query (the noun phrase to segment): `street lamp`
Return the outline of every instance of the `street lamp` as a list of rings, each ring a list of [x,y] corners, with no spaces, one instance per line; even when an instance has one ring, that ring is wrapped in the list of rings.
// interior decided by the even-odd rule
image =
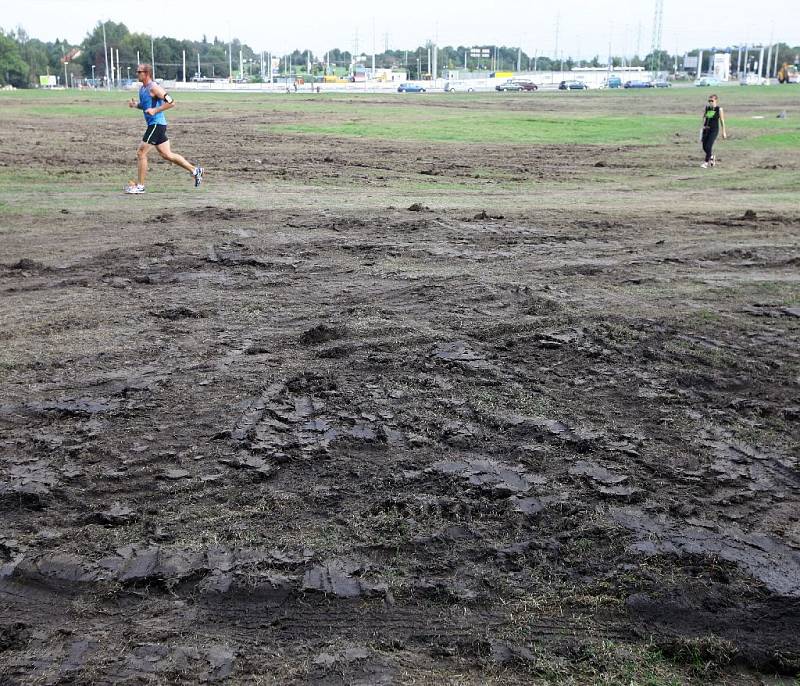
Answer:
[[[95,65],[93,64],[91,65],[92,83],[92,87],[95,87],[95,82],[94,78],[95,70]]]
[[[130,66],[127,66],[127,80],[130,81]]]

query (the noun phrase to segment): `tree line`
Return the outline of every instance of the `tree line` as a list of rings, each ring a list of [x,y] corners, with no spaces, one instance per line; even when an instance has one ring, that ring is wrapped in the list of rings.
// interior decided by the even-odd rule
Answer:
[[[209,78],[236,78],[258,81],[262,79],[261,62],[263,54],[237,39],[227,42],[215,37],[210,41],[205,35],[199,42],[130,32],[125,24],[110,22],[97,24],[77,47],[64,40],[46,42],[30,37],[22,27],[8,32],[0,28],[0,86],[10,85],[20,88],[36,86],[41,75],[54,75],[62,82],[65,75],[65,60],[70,79],[80,80],[105,78],[107,53],[103,46],[113,50],[115,73],[125,79],[135,72],[137,61],[154,62],[157,79],[182,79],[185,54],[187,79],[196,75]],[[571,56],[556,57],[534,54],[510,46],[482,46],[481,56],[472,56],[470,46],[433,46],[429,43],[412,50],[386,50],[375,56],[375,67],[405,69],[410,79],[428,78],[431,74],[430,51],[435,48],[437,68],[497,71],[549,71],[570,70],[577,66],[599,67],[608,64],[598,56],[580,61]],[[311,50],[295,49],[289,54],[272,56],[280,59],[279,74],[320,76],[326,73],[346,73],[354,63],[353,54],[348,50],[333,49],[322,55],[315,55]],[[669,71],[682,62],[683,56],[671,55],[664,50],[653,54],[627,59],[617,56],[611,59],[613,67],[630,66]],[[779,43],[777,63],[796,63],[799,59],[800,47]],[[735,70],[740,60],[738,48],[732,48],[731,64]],[[751,52],[748,59],[752,68],[759,54]],[[240,55],[246,68],[239,74]],[[371,67],[373,57],[369,55],[365,63]],[[81,52],[70,60],[77,48]]]

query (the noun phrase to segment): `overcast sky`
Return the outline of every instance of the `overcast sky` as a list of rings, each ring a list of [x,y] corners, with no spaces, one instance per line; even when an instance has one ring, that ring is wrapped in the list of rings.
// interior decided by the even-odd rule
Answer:
[[[444,46],[495,44],[522,47],[527,53],[553,55],[557,47],[566,56],[582,59],[607,55],[610,41],[613,54],[646,54],[651,47],[655,0],[580,0],[539,3],[516,0],[494,3],[476,0],[410,0],[371,2],[363,0],[291,2],[268,0],[241,0],[229,3],[212,0],[102,0],[1,0],[0,26],[7,31],[22,26],[30,36],[48,41],[61,38],[78,44],[100,19],[124,23],[130,31],[186,39],[238,37],[254,49],[278,53],[309,48],[320,55],[330,48],[353,50],[357,36],[359,52],[382,51],[387,42],[390,49],[412,49],[430,39]],[[748,0],[727,0],[704,2],[693,0],[664,0],[662,48],[674,53],[697,47],[714,47],[779,40],[794,45],[800,44],[800,23],[797,0],[776,0],[762,5]]]

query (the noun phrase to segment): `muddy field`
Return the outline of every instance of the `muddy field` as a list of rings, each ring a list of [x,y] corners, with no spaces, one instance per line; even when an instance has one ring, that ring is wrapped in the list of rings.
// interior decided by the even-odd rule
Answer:
[[[661,146],[542,146],[314,139],[271,131],[268,126],[292,116],[259,104],[244,117],[198,104],[172,125],[174,149],[207,165],[207,185],[195,192],[187,177],[154,159],[148,195],[124,198],[120,186],[132,173],[140,120],[49,115],[44,129],[9,99],[0,140],[25,135],[25,147],[0,150],[0,317],[0,683],[485,684],[792,684],[800,671],[800,215],[796,194],[741,187],[740,175],[776,169],[772,150],[724,154],[715,181],[699,168],[693,132]],[[797,178],[800,156],[794,151],[779,160]],[[545,110],[564,107],[555,95],[538,101]],[[430,98],[431,108],[465,102]],[[471,107],[496,107],[488,96]]]

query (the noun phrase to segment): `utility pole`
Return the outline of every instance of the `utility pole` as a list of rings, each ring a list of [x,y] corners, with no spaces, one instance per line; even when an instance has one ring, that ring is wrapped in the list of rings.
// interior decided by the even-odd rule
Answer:
[[[151,33],[151,50],[152,72],[152,76],[154,81],[156,78],[156,67],[154,53],[154,38]]]
[[[521,72],[521,47],[518,47],[517,56],[517,72]]]
[[[642,30],[641,19],[637,24],[637,35],[636,52],[636,56],[638,59],[641,55],[641,36]]]
[[[184,49],[182,52],[183,75],[183,81],[185,84],[187,80],[186,75],[186,53]]]
[[[766,62],[766,67],[765,76],[767,79],[771,78],[772,52],[773,48],[774,28],[774,23],[771,28],[770,36],[770,40],[768,54]]]
[[[663,0],[656,0],[655,5],[651,51],[651,70],[655,78],[660,67],[659,54],[661,50],[663,23]]]
[[[239,80],[242,80],[244,76],[243,65],[243,52],[241,48],[240,47],[239,54],[239,75],[238,73]]]
[[[119,54],[119,49],[117,49],[116,51],[116,55],[117,77],[117,82],[121,85],[122,78],[120,61]]]
[[[560,11],[557,13],[555,29],[555,41],[554,58],[558,60],[559,41],[560,19]]]
[[[197,78],[199,79],[201,76],[200,54],[198,50],[197,57]]]
[[[113,88],[115,80],[114,55],[114,52],[113,48],[109,48],[110,56],[110,60],[111,82]],[[66,62],[65,64],[65,81],[66,79]]]
[[[109,68],[106,37],[105,23],[104,21],[102,25],[103,29],[104,58],[105,65],[106,88],[110,90],[109,75]]]

